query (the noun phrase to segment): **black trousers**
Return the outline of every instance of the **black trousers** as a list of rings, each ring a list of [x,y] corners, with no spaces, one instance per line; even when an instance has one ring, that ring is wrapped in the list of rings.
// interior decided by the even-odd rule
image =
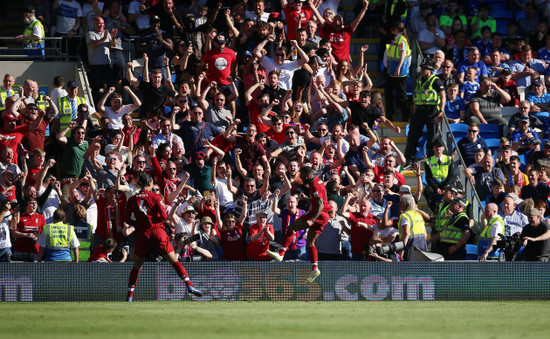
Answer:
[[[394,121],[397,117],[395,116],[395,112],[396,104],[400,107],[402,116],[402,121],[409,121],[410,111],[408,104],[408,99],[406,89],[406,85],[407,77],[391,77],[386,73],[385,77],[386,79],[386,83],[384,91],[386,106],[386,115],[389,120]],[[396,95],[394,95],[394,91],[396,91]]]
[[[419,139],[421,137],[424,126],[427,126],[427,133],[428,141],[426,146],[428,155],[429,156],[433,154],[433,142],[439,135],[439,124],[436,120],[438,112],[438,106],[434,105],[426,106],[417,106],[415,113],[412,117],[404,155],[407,160],[414,160]]]

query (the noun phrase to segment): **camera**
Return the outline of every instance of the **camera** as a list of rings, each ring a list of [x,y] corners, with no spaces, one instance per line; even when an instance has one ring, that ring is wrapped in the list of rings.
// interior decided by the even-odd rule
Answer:
[[[188,245],[192,243],[193,242],[200,240],[200,234],[195,234],[190,237],[188,235],[186,232],[180,232],[175,235],[175,240],[179,240],[183,239],[183,243],[186,245]]]
[[[395,253],[401,251],[405,249],[405,245],[403,241],[399,241],[387,245],[379,246],[381,247],[376,247],[376,250],[377,254],[381,256],[386,255],[391,253]]]
[[[501,255],[498,261],[513,261],[516,255],[522,247],[522,240],[519,233],[514,234],[511,236],[506,236],[499,233],[500,240],[497,240],[497,244],[493,246],[493,250],[501,249]]]

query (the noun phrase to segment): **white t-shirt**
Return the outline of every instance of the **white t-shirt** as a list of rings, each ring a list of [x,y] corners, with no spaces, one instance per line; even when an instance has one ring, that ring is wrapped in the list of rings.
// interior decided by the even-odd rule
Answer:
[[[255,12],[246,10],[245,17],[251,19],[253,19],[256,24],[257,22],[257,16]],[[261,21],[268,22],[269,17],[271,13],[267,12],[264,11],[260,17]]]
[[[107,106],[105,106],[105,116],[109,118],[110,122],[109,127],[112,129],[119,130],[123,129],[124,126],[122,122],[122,117],[124,114],[128,114],[132,113],[131,106],[132,105],[123,105],[120,109],[118,113],[115,113],[112,108],[113,107]]]
[[[91,31],[95,28],[94,27],[93,23],[96,16],[96,15],[91,4],[87,2],[82,7],[82,14],[84,18],[86,24],[85,27],[86,31]],[[101,12],[103,12],[104,4],[103,2],[98,2],[98,7]]]
[[[418,33],[418,40],[424,42],[428,44],[432,44],[435,42],[435,38],[434,34],[430,31],[426,29],[423,30]],[[435,46],[423,51],[422,52],[426,54],[433,55],[439,48]],[[436,28],[436,33],[440,38],[445,39],[445,33],[438,28]]]
[[[57,9],[56,32],[64,35],[68,34],[70,30],[72,30],[76,23],[76,19],[83,16],[82,11],[81,5],[75,0],[69,2],[66,0],[59,0],[59,8]]]
[[[148,28],[149,28],[150,24],[149,25],[149,20],[150,16],[141,14],[137,17],[135,22],[139,30],[144,30]],[[129,5],[128,10],[128,14],[136,14],[140,12],[140,10],[141,2],[137,0],[133,0]]]
[[[214,187],[215,191],[216,189],[216,196],[219,198],[220,206],[224,208],[231,208],[235,207],[235,203],[233,195],[229,190],[227,187],[227,179],[223,178],[225,179],[216,178],[215,180]]]
[[[11,248],[12,244],[11,245],[10,234],[9,223],[12,218],[11,214],[9,216],[4,218],[0,223],[0,249]]]
[[[58,98],[63,97],[68,95],[67,91],[65,89],[61,88],[53,88],[50,93],[50,96],[52,100],[52,102],[56,104],[57,106]]]
[[[299,65],[298,60],[291,61],[285,60],[282,65],[278,65],[274,60],[268,57],[264,56],[261,62],[262,67],[266,70],[267,73],[275,69],[280,73],[278,86],[279,85],[282,89],[287,90],[292,89],[292,79],[295,71],[301,68]]]
[[[53,214],[59,207],[61,203],[60,199],[56,191],[52,190],[42,208],[42,214],[44,215],[46,222],[46,224],[50,224],[53,223]],[[42,186],[38,192],[38,196],[40,196],[45,192],[45,188],[43,187]]]

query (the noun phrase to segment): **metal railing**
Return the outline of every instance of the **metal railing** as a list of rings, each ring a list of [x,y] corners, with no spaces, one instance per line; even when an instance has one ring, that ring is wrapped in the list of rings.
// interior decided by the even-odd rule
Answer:
[[[464,186],[464,198],[468,200],[472,205],[473,217],[478,226],[484,213],[484,208],[475,188],[474,183],[467,178],[464,172],[466,165],[458,147],[457,142],[452,132],[451,127],[446,118],[442,121],[441,126],[441,130],[446,132],[441,133],[444,144],[448,153],[454,149],[454,153],[455,155],[453,164],[455,172],[454,172],[457,178]]]

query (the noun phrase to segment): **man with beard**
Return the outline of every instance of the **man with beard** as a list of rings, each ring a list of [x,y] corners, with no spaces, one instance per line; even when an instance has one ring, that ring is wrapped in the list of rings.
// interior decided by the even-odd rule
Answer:
[[[44,40],[45,32],[44,27],[40,21],[36,18],[35,13],[35,9],[30,6],[26,6],[23,11],[23,21],[27,26],[24,31],[22,35],[17,35],[16,40],[23,42],[24,53],[27,55],[38,55],[45,56],[45,44]]]

